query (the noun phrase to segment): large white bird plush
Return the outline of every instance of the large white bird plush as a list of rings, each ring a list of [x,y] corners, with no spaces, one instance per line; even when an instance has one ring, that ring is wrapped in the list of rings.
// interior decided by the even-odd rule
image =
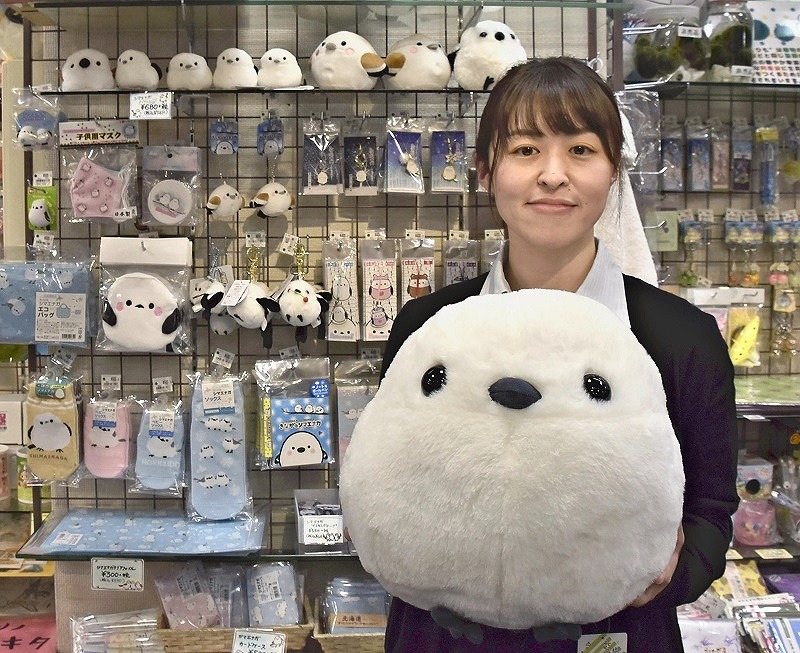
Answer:
[[[153,64],[146,53],[136,50],[128,49],[119,55],[115,72],[115,79],[119,89],[142,90],[155,90],[158,86],[161,75],[160,69]]]
[[[257,77],[258,86],[270,89],[275,89],[299,86],[303,80],[303,75],[296,58],[291,52],[282,48],[271,48],[260,58],[260,67]]]
[[[310,65],[311,73],[320,89],[369,90],[375,86],[377,79],[387,71],[386,63],[377,53],[372,45],[363,37],[350,31],[339,31],[330,35],[323,40],[310,57]]]
[[[168,90],[203,90],[211,88],[213,79],[213,74],[205,58],[194,53],[182,52],[173,56],[168,65],[166,79]]]
[[[229,90],[246,87],[256,87],[258,74],[251,56],[244,50],[237,48],[227,48],[218,55],[216,62],[216,67],[213,74],[213,84],[214,88]]]
[[[385,77],[384,82],[387,88],[395,90],[440,90],[446,87],[452,72],[450,62],[444,50],[440,44],[431,38],[421,34],[414,34],[398,41],[390,49],[388,59],[394,55],[402,55],[404,60],[401,68]]]
[[[525,62],[527,57],[524,47],[509,26],[499,21],[483,20],[464,30],[459,42],[459,47],[455,55],[453,70],[454,78],[464,90],[490,90],[508,69],[515,64]]]
[[[107,55],[95,49],[82,49],[69,54],[62,67],[62,78],[61,91],[93,91],[112,90],[116,88],[114,77]]]
[[[528,629],[546,625],[594,623],[624,608],[654,581],[672,556],[682,515],[684,477],[679,445],[672,428],[659,370],[630,330],[613,312],[594,300],[552,289],[477,296],[443,308],[408,338],[391,363],[376,396],[359,418],[341,470],[340,495],[344,517],[363,566],[393,595],[421,609],[447,611],[470,622],[508,629]]]

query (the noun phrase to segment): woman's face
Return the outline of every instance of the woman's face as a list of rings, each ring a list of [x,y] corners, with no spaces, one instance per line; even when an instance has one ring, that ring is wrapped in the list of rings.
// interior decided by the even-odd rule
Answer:
[[[613,165],[604,152],[600,138],[592,132],[585,132],[574,135],[551,132],[545,129],[542,135],[512,134],[494,171],[491,188],[497,210],[507,227],[509,239],[522,241],[530,247],[554,251],[584,246],[593,245],[593,228],[603,211],[610,187],[615,177]],[[488,168],[480,165],[480,182],[489,189]]]

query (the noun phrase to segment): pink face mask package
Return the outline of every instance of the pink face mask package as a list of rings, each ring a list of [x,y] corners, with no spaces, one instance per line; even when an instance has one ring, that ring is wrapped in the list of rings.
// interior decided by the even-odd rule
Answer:
[[[94,221],[111,222],[122,222],[137,217],[136,179],[137,175],[136,148],[138,141],[138,128],[136,122],[125,120],[88,120],[76,122],[63,122],[59,124],[63,167],[69,180],[69,203],[65,219],[72,222]]]

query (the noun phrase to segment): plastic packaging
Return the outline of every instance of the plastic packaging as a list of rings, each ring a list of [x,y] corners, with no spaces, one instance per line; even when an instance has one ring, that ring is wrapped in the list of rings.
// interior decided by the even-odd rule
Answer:
[[[397,286],[397,246],[395,240],[379,239],[366,239],[361,241],[362,293],[363,308],[362,313],[362,339],[366,341],[380,341],[387,340],[398,309]]]
[[[132,419],[131,412],[133,400],[117,398],[105,391],[99,391],[96,396],[91,398],[84,408],[83,438],[84,465],[88,473],[95,478],[131,478],[130,462],[133,439]]]
[[[217,563],[205,565],[210,590],[220,616],[220,626],[227,628],[246,627],[249,622],[248,615],[245,571],[242,566],[234,564]]]
[[[432,238],[405,238],[400,241],[401,255],[401,282],[400,309],[409,301],[431,294],[435,289],[434,243]]]
[[[154,580],[162,606],[170,628],[174,630],[184,630],[200,628],[208,628],[220,625],[221,619],[209,587],[208,578],[201,562],[194,560],[155,574]]]
[[[162,653],[166,650],[157,632],[159,625],[159,611],[155,609],[144,610],[123,613],[100,615],[92,615],[70,618],[72,638],[72,653],[97,653],[109,651],[140,651],[144,653]]]
[[[474,278],[478,276],[480,257],[480,242],[476,240],[450,239],[445,242],[443,247],[444,273],[443,285],[445,286]]]
[[[391,597],[376,580],[358,580],[338,577],[331,580],[326,587],[321,600],[321,614],[322,624],[325,631],[332,634],[355,633],[383,633],[386,627]]]
[[[15,133],[12,140],[17,146],[27,150],[39,150],[54,149],[58,147],[59,123],[66,120],[66,116],[58,105],[58,98],[44,97],[30,88],[14,89],[14,121]]]
[[[337,396],[336,406],[337,410],[338,453],[339,469],[341,469],[344,460],[344,456],[351,439],[357,421],[366,406],[372,399],[377,391],[381,366],[381,360],[363,359],[344,359],[336,362],[334,369],[334,378]]]
[[[166,395],[160,394],[152,404],[143,402],[143,412],[137,437],[136,450],[135,479],[128,491],[158,494],[169,496],[181,496],[184,483],[185,464],[184,449],[185,436],[183,415],[180,401],[174,401]]]
[[[274,563],[261,563],[248,567],[246,571],[247,581],[247,596],[250,620],[250,626],[256,627],[269,626],[287,626],[296,625],[301,622],[303,599],[301,578],[297,575],[293,566],[285,561]]]
[[[421,121],[403,116],[392,116],[387,121],[387,125],[384,167],[384,192],[412,193],[421,194],[425,192],[424,182],[422,172],[422,138],[423,126]]]
[[[345,195],[354,196],[362,196],[377,195],[380,179],[380,168],[378,156],[378,131],[375,127],[373,120],[365,119],[352,119],[343,123],[343,161],[344,171],[343,186]]]
[[[758,501],[742,500],[733,518],[734,526],[734,539],[741,544],[749,546],[768,546],[781,541],[778,531],[774,507],[768,501],[762,500]]]
[[[197,224],[196,209],[200,204],[199,189],[201,169],[201,151],[198,147],[164,145],[143,147],[142,164],[142,214],[144,222],[150,226],[159,227]]]
[[[307,195],[334,195],[342,192],[341,167],[341,142],[339,136],[339,128],[337,124],[323,117],[317,118],[312,116],[303,126],[302,194]]]
[[[332,341],[355,342],[359,336],[360,317],[357,278],[357,252],[355,240],[348,236],[334,236],[322,243],[323,268],[323,285],[331,295],[331,301],[327,314],[327,340]]]
[[[684,191],[684,144],[682,127],[673,116],[664,116],[661,125],[661,164],[662,172],[661,187],[662,191]]]
[[[634,29],[636,35],[634,46],[634,65],[636,76],[630,81],[696,81],[704,76],[706,65],[707,42],[700,25],[700,6],[656,5],[649,8],[640,15],[641,21]]]

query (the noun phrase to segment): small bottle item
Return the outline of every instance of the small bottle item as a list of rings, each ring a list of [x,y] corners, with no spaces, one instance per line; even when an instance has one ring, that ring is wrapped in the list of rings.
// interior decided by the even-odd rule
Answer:
[[[753,22],[745,2],[736,2],[725,0],[709,0],[707,20],[703,29],[709,43],[709,55],[707,80],[715,82],[750,82],[753,71],[752,67],[753,53],[752,46]]]
[[[705,75],[707,52],[706,38],[700,25],[698,6],[664,5],[648,8],[642,15],[644,25],[639,25],[636,29],[639,35],[636,39],[634,49],[634,61],[636,73],[641,79],[651,81],[697,81]]]

